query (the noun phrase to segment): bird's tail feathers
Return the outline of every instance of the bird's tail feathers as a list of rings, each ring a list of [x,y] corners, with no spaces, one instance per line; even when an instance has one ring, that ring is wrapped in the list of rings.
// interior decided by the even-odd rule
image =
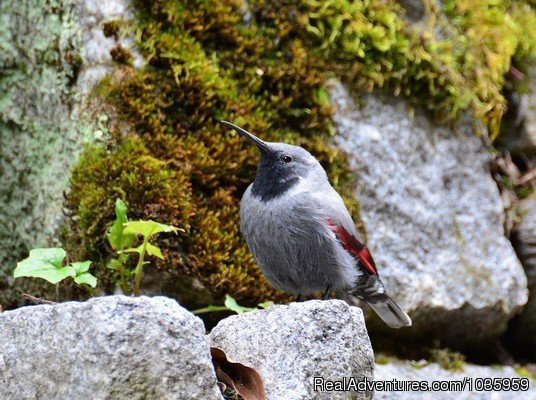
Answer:
[[[385,289],[381,281],[377,275],[368,275],[358,283],[350,293],[362,300],[368,303],[371,307],[386,324],[393,328],[399,328],[413,325],[412,322],[408,315],[385,293]]]
[[[364,299],[385,323],[392,328],[408,327],[412,325],[412,321],[408,315],[386,294],[381,294],[372,298],[368,298]]]

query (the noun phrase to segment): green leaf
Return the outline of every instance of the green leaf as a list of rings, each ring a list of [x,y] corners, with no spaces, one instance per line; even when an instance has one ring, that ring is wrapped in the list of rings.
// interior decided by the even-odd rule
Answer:
[[[86,284],[94,288],[95,288],[97,284],[97,280],[95,276],[94,276],[88,272],[84,272],[74,278],[74,281],[78,284]]]
[[[128,222],[127,211],[127,206],[121,199],[117,199],[116,203],[115,208],[116,219],[111,227],[108,235],[108,239],[113,249],[117,251],[130,246],[134,243],[135,239],[135,235],[129,235],[124,233],[124,224]]]
[[[147,253],[150,255],[155,256],[161,259],[165,259],[164,258],[160,249],[156,246],[150,243],[147,243],[146,248]]]
[[[142,220],[138,221],[134,221],[124,224],[123,234],[137,234],[142,235],[147,238],[152,236],[158,233],[165,232],[178,232],[179,230],[184,231],[176,227],[163,224],[150,220]]]
[[[82,262],[75,262],[71,263],[71,266],[75,269],[76,275],[80,275],[81,274],[89,271],[89,268],[92,262],[90,261],[86,261]]]
[[[29,257],[19,262],[13,274],[15,278],[24,277],[35,277],[44,279],[53,284],[55,284],[70,276],[72,277],[76,276],[76,270],[71,266],[62,267],[62,264],[67,252],[60,248],[39,248],[30,251]]]
[[[97,283],[97,279],[93,275],[88,272],[92,261],[85,261],[83,262],[74,262],[70,264],[74,269],[76,273],[74,280],[77,284],[86,284],[94,288],[95,288]]]
[[[114,270],[120,270],[123,264],[122,264],[120,260],[116,259],[112,259],[106,266],[108,268]]]
[[[254,310],[253,308],[244,307],[239,305],[236,301],[235,299],[228,295],[226,295],[225,298],[224,304],[228,309],[237,313],[238,314]]]
[[[143,244],[142,244],[138,246],[133,248],[128,248],[123,250],[122,253],[135,253],[133,252],[140,254],[143,252]]]
[[[89,271],[89,266],[91,265],[91,261],[80,261],[71,263],[71,266],[75,269],[76,275],[73,280],[80,285],[84,283],[94,288],[97,284],[97,279],[87,271]]]

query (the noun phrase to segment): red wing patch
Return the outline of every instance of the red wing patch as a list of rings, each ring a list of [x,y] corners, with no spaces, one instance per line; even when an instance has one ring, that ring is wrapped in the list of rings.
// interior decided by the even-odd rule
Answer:
[[[344,227],[335,225],[332,220],[327,219],[328,226],[336,235],[338,239],[346,250],[359,261],[369,274],[374,275],[378,275],[375,263],[369,251],[364,244],[363,244],[356,238],[347,231]]]

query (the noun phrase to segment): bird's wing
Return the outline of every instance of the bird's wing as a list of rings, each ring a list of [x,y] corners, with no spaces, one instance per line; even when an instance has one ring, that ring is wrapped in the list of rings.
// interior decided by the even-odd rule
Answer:
[[[330,185],[327,189],[317,192],[312,197],[318,217],[322,219],[324,223],[330,231],[334,233],[338,241],[348,253],[349,253],[357,260],[359,265],[370,275],[378,275],[377,269],[374,261],[369,251],[362,241],[353,221],[342,199]]]

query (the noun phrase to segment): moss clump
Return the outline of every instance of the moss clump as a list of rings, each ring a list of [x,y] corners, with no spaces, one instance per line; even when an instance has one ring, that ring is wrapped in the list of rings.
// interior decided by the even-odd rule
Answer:
[[[132,63],[132,55],[129,50],[125,49],[122,45],[118,45],[110,49],[110,53],[112,60],[118,63],[127,65],[131,65]]]
[[[527,59],[535,56],[536,34],[534,30],[536,14],[525,1],[512,1],[480,0],[475,1],[445,0],[441,9],[427,1],[427,27],[416,26],[402,18],[403,8],[395,1],[353,1],[337,0],[325,1],[307,0],[301,1],[257,0],[252,2],[255,6],[255,14],[267,28],[278,34],[281,40],[299,38],[305,43],[309,43],[311,58],[329,60],[330,67],[349,82],[359,91],[368,91],[375,87],[389,86],[393,91],[415,99],[433,112],[441,122],[453,120],[463,110],[471,110],[477,119],[487,125],[493,135],[497,134],[506,103],[501,91],[504,84],[504,75],[509,69],[513,57],[520,65]]]
[[[343,155],[326,144],[333,130],[326,86],[327,79],[334,74],[343,78],[361,92],[384,86],[418,99],[443,120],[453,119],[461,109],[472,109],[479,119],[493,126],[505,107],[499,90],[511,56],[521,53],[521,40],[515,33],[519,23],[511,21],[516,5],[489,1],[467,8],[460,2],[445,1],[444,11],[452,23],[439,10],[429,9],[430,27],[424,31],[412,27],[402,18],[403,10],[393,1],[329,1],[251,0],[248,4],[240,0],[215,1],[137,0],[136,4],[138,23],[134,32],[147,67],[137,71],[127,66],[115,77],[100,84],[100,94],[128,126],[128,134],[116,127],[110,127],[111,142],[105,145],[88,147],[74,173],[68,205],[78,219],[70,228],[72,249],[85,252],[79,257],[106,260],[105,228],[113,216],[113,201],[121,196],[133,211],[133,218],[152,218],[187,229],[189,233],[164,243],[166,260],[156,266],[161,271],[172,270],[210,290],[217,299],[228,293],[244,304],[284,297],[269,286],[256,267],[238,231],[238,205],[241,195],[254,176],[258,156],[255,148],[222,128],[220,119],[230,120],[268,140],[301,144],[318,157],[358,221],[358,204],[352,195],[352,180]],[[464,43],[462,37],[476,28],[483,24],[483,31],[474,35],[479,45]],[[442,29],[446,39],[438,39],[436,31]],[[522,48],[526,54],[533,52],[531,45]],[[139,158],[150,160],[148,168]],[[501,34],[507,42],[500,43]]]
[[[465,363],[465,356],[458,352],[453,351],[449,349],[431,349],[430,352],[430,361],[433,362],[438,363],[443,369],[451,371],[459,371],[463,370]]]
[[[117,40],[119,37],[120,30],[121,26],[121,21],[117,20],[112,20],[105,22],[102,27],[104,36],[108,38],[113,38]]]

